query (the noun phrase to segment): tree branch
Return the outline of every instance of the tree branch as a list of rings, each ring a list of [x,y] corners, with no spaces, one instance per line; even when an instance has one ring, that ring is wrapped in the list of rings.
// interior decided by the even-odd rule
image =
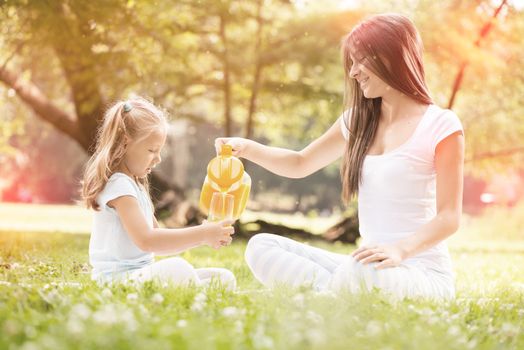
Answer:
[[[33,82],[23,80],[20,73],[15,73],[3,67],[0,71],[0,80],[7,86],[15,90],[20,99],[26,103],[39,117],[48,122],[58,129],[71,137],[81,145],[86,150],[90,142],[87,140],[79,129],[76,117],[65,112],[52,103]]]
[[[453,84],[452,93],[450,98],[447,109],[451,109],[454,103],[455,98],[460,88],[463,78],[465,69],[470,62],[466,60],[461,63],[460,67]],[[493,22],[496,18],[502,9],[505,4],[506,4],[507,0],[503,0],[497,9],[496,9],[491,18],[482,28],[477,39],[474,44],[474,45],[479,48],[481,40],[485,38],[491,29]]]
[[[224,49],[222,61],[224,78],[223,81],[224,103],[224,118],[225,136],[229,137],[232,133],[232,129],[231,104],[231,94],[230,71],[230,66],[228,48],[228,38],[226,34],[226,18],[224,14],[220,14],[220,35],[223,45]]]

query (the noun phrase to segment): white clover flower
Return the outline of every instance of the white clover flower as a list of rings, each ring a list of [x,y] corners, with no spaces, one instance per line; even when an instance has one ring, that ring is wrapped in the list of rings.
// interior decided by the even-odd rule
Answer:
[[[207,302],[207,295],[201,292],[195,296],[194,301],[191,307],[191,310],[194,311],[199,312],[203,310],[205,306],[206,300]]]
[[[88,318],[91,314],[91,310],[89,307],[82,303],[76,305],[71,309],[71,313],[70,313],[73,318],[76,318],[84,320]]]
[[[466,345],[466,347],[469,349],[476,349],[478,344],[476,340],[474,339],[470,340]]]
[[[187,326],[188,322],[185,320],[182,319],[178,320],[176,324],[177,326],[177,327],[181,328],[185,328]]]
[[[421,315],[430,316],[434,314],[434,311],[432,309],[425,307],[427,308],[424,308],[420,310],[419,311],[419,312]]]
[[[104,325],[112,325],[117,323],[118,321],[118,310],[111,304],[107,305],[106,305],[99,310],[94,313],[93,316],[93,320],[97,323]]]
[[[138,300],[138,295],[135,293],[131,293],[127,295],[127,301],[132,302],[134,302]]]
[[[194,302],[191,307],[191,310],[196,312],[200,312],[204,309],[205,305],[204,303],[198,302]]]
[[[449,336],[456,336],[460,334],[460,328],[458,326],[454,325],[450,327],[447,332]]]
[[[453,314],[449,319],[453,321],[458,319],[460,316],[460,314]]]
[[[156,293],[151,297],[151,301],[156,304],[162,304],[164,300],[164,298],[161,293]]]
[[[324,322],[324,317],[319,314],[311,310],[308,310],[306,314],[306,318],[314,324],[317,325],[323,324]]]
[[[289,335],[288,337],[291,344],[297,344],[302,343],[304,338],[302,333],[298,331],[292,331]]]
[[[38,343],[31,341],[27,341],[19,348],[22,350],[40,350],[41,348],[41,347]]]
[[[306,334],[306,338],[311,344],[315,346],[319,346],[324,343],[326,342],[326,335],[321,331],[323,330],[314,328],[309,330]]]
[[[205,293],[201,292],[197,294],[196,293],[194,300],[196,302],[198,302],[203,303],[207,301],[207,297]]]
[[[516,306],[513,304],[502,304],[501,306],[500,304],[500,309],[503,310],[511,310]]]
[[[25,335],[29,338],[35,338],[37,334],[36,330],[33,326],[27,325],[24,329],[24,331]]]
[[[111,298],[113,295],[110,289],[106,288],[102,291],[101,295],[105,298]]]
[[[243,333],[244,329],[244,325],[242,321],[237,319],[234,323],[234,328],[235,332],[239,333]]]
[[[317,294],[317,295],[322,297],[333,298],[337,298],[337,294],[334,291],[330,290],[321,290],[315,293]]]
[[[524,283],[516,282],[514,284],[513,282],[513,287],[516,287],[514,288],[519,289],[524,290]]]
[[[274,347],[274,343],[272,339],[268,336],[265,333],[264,327],[260,324],[256,329],[252,337],[254,347],[257,349],[273,349]]]
[[[58,285],[62,288],[67,286],[70,287],[79,288],[83,285],[81,283],[77,282],[63,282]]]
[[[239,314],[239,310],[235,307],[234,306],[230,306],[225,308],[222,310],[222,315],[226,317],[234,317],[238,315]]]
[[[429,325],[433,325],[439,323],[440,321],[440,319],[436,316],[430,316],[427,320],[427,321]]]
[[[137,322],[132,311],[128,309],[119,312],[119,321],[125,325],[127,329],[127,330],[132,331],[132,332],[137,330],[138,326]]]
[[[369,321],[366,327],[366,333],[371,336],[375,336],[381,333],[382,331],[382,327],[381,323],[375,320]]]
[[[304,303],[305,299],[304,294],[300,293],[299,293],[294,296],[293,296],[292,300],[297,306],[302,307],[304,306]]]
[[[504,324],[503,322],[501,329],[500,328],[500,333],[507,337],[516,337],[519,333],[520,335],[520,331],[519,327],[511,323],[505,322]]]
[[[88,273],[90,272],[90,268],[88,264],[86,263],[85,263],[81,265],[81,271],[84,273]]]
[[[48,303],[50,304],[54,304],[59,302],[61,298],[59,293],[55,290],[53,290],[46,294],[42,293],[41,294],[42,298]]]
[[[66,325],[66,328],[70,334],[79,335],[84,333],[85,328],[83,323],[78,319],[69,319]]]
[[[478,304],[481,305],[485,305],[491,300],[488,298],[479,298],[477,301]]]

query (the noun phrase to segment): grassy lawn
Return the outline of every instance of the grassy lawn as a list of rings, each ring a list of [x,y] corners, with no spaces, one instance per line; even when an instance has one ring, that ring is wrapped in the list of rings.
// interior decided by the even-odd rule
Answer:
[[[197,267],[218,266],[230,268],[238,278],[238,292],[227,292],[216,286],[208,289],[180,288],[152,283],[141,286],[123,285],[101,287],[90,281],[87,260],[89,217],[81,208],[62,206],[32,206],[0,204],[0,349],[70,349],[74,348],[153,349],[440,349],[524,349],[524,206],[515,208],[511,211],[500,209],[491,211],[481,218],[466,218],[459,233],[449,241],[457,273],[457,299],[451,302],[435,302],[419,300],[390,301],[378,293],[363,295],[338,295],[313,293],[307,290],[266,290],[253,279],[243,261],[245,242],[237,241],[230,247],[217,251],[207,248],[194,249],[181,255]],[[325,244],[320,247],[348,253],[354,246]],[[316,220],[315,225],[321,227],[323,223]]]

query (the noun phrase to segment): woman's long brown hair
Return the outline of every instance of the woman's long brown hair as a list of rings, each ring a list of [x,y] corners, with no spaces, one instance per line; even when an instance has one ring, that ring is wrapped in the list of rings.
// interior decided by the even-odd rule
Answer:
[[[381,111],[381,97],[369,99],[364,96],[356,80],[350,76],[350,70],[353,63],[350,55],[364,61],[360,62],[392,88],[419,102],[426,104],[433,103],[426,85],[422,56],[423,48],[419,34],[413,23],[405,16],[397,14],[383,14],[373,16],[359,23],[342,41],[342,53],[345,76],[344,114],[343,121],[349,133],[346,150],[341,168],[341,175],[343,187],[342,196],[345,202],[349,202],[357,194],[362,177],[362,166],[367,153],[373,141],[378,128]]]

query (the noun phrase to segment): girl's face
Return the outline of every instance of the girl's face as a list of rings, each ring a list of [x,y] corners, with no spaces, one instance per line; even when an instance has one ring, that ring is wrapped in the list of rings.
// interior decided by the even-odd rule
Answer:
[[[351,55],[350,56],[353,63],[350,70],[349,74],[351,78],[357,80],[359,86],[362,91],[364,96],[369,99],[380,97],[383,97],[390,89],[389,85],[388,85],[368,68],[365,65],[368,58],[364,57],[360,57],[359,54],[355,54],[355,56]]]
[[[153,168],[161,162],[160,154],[166,140],[166,136],[165,132],[159,131],[154,131],[144,138],[134,141],[129,142],[123,162],[124,168],[134,176],[141,178],[145,177],[150,174]]]

